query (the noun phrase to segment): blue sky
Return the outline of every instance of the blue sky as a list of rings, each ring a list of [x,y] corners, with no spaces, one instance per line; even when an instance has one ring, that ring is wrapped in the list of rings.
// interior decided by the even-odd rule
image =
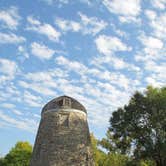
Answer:
[[[6,154],[11,147],[19,140],[26,140],[33,144],[40,119],[40,112],[45,103],[54,98],[64,94],[75,98],[81,102],[88,110],[88,120],[91,132],[98,138],[104,137],[109,124],[108,121],[113,111],[127,103],[129,99],[135,90],[144,91],[147,85],[152,85],[158,87],[164,86],[166,82],[166,52],[165,48],[166,32],[166,0],[106,0],[79,0],[75,1],[71,0],[30,0],[26,1],[14,0],[1,0],[0,3],[0,103],[0,155]]]

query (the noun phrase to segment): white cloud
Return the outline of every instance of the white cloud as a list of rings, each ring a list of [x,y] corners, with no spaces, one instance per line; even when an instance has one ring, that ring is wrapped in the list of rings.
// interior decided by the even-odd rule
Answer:
[[[52,81],[53,77],[55,78],[59,77],[57,78],[63,78],[68,76],[66,72],[56,67],[57,68],[48,71],[44,71],[31,73],[27,73],[25,77],[25,78],[34,82],[46,82],[47,87],[49,86],[49,82],[50,84],[53,80]]]
[[[98,50],[99,50],[99,52],[104,54],[106,55],[111,54],[117,51],[129,51],[132,49],[129,47],[120,40],[119,38],[111,36],[101,35],[97,38],[96,38],[95,42]]]
[[[166,13],[164,12],[160,13],[160,12],[157,13],[156,11],[152,10],[147,10],[146,9],[145,14],[149,20],[148,24],[149,24],[151,29],[152,29],[151,33],[152,35],[157,37],[161,39],[165,39],[166,35],[165,36],[166,32],[166,28],[165,30],[166,24]]]
[[[15,102],[21,101],[20,98],[21,94],[19,90],[14,86],[12,81],[10,81],[14,78],[7,77],[7,78],[4,82],[4,80],[2,81],[0,80],[1,83],[5,83],[1,85],[0,83],[0,95],[1,93],[0,97],[0,101],[3,102],[7,102],[8,104],[10,98],[10,103],[12,100],[13,104]],[[4,79],[2,78],[6,75],[2,75],[1,78]],[[5,82],[7,81],[9,80],[9,82]]]
[[[18,54],[22,56],[22,54],[25,58],[29,58],[29,55],[27,50],[26,47],[25,47],[21,45],[19,47],[18,45],[17,51],[18,49]]]
[[[41,102],[42,100],[40,96],[35,96],[35,95],[30,93],[29,91],[25,91],[23,95],[23,98],[24,102],[28,104],[29,106],[34,107],[41,107]]]
[[[8,75],[12,76],[13,75],[15,74],[18,67],[17,66],[15,62],[7,59],[4,59],[0,58],[0,71],[5,74]]]
[[[137,16],[139,14],[140,10],[140,0],[128,0],[124,1],[118,0],[104,0],[103,2],[106,6],[107,4],[108,9],[112,12],[118,14],[126,16]]]
[[[95,40],[96,45],[97,49],[101,55],[94,57],[92,62],[91,63],[96,66],[101,67],[103,63],[104,64],[108,64],[114,68],[114,69],[118,70],[127,69],[127,70],[139,72],[140,70],[140,68],[139,67],[124,61],[124,60],[116,55],[116,51],[117,52],[121,51],[119,52],[131,51],[132,49],[132,48],[128,46],[124,43],[118,38],[113,36],[99,35]]]
[[[144,46],[149,48],[150,49],[162,49],[164,45],[162,41],[160,39],[150,36],[141,36],[140,39],[142,43]]]
[[[34,73],[28,73],[26,76],[27,79],[32,81],[35,82],[48,82],[52,81],[52,78],[51,73],[47,72],[36,72]]]
[[[10,103],[2,103],[1,106],[2,107],[9,109],[11,109],[15,108],[15,105]]]
[[[145,12],[145,16],[146,15],[148,19],[153,20],[155,19],[157,15],[155,11],[151,10],[146,10]]]
[[[0,58],[0,72],[1,74],[0,79],[0,83],[5,83],[7,81],[14,79],[15,76],[17,71],[18,71],[18,67],[16,63],[13,61],[6,59]]]
[[[165,73],[166,69],[166,63],[165,62],[157,63],[153,61],[148,61],[146,64],[145,69],[152,72],[153,73],[157,74],[159,79],[161,79],[161,81],[166,82],[166,77]]]
[[[110,23],[111,27],[117,35],[121,37],[128,38],[129,34],[124,31],[123,30],[118,28],[115,24],[111,23],[111,25]]]
[[[121,17],[119,17],[122,22],[136,21],[136,19],[139,15],[141,11],[141,4],[140,0],[124,0],[126,1],[118,0],[104,0],[103,3],[107,9],[111,12],[120,16]]]
[[[24,130],[34,133],[36,130],[36,129],[38,122],[35,121],[31,119],[25,119],[25,118],[21,120],[19,119],[15,119],[11,117],[6,114],[4,114],[1,110],[0,113],[0,117],[1,121],[7,122],[6,123],[6,125],[18,128]]]
[[[141,64],[144,75],[145,76],[143,76],[146,83],[154,86],[160,87],[165,85],[166,79],[165,73],[166,69],[165,58],[166,57],[164,45],[164,40],[159,38],[160,37],[149,36],[151,35],[145,35],[143,32],[138,38],[141,42],[143,46],[141,49],[141,51],[136,55],[135,56],[135,60]],[[151,15],[152,17],[149,19],[157,19]]]
[[[68,76],[66,72],[58,68],[54,68],[54,69],[46,71],[40,72],[28,73],[24,76],[25,80],[23,81],[19,81],[19,85],[25,89],[29,89],[34,91],[32,92],[36,92],[42,95],[47,96],[56,96],[57,94],[57,89],[59,85],[58,84],[57,80],[60,79],[66,78]]]
[[[55,21],[56,25],[58,25],[61,30],[67,32],[65,31],[82,32],[84,34],[90,34],[95,35],[104,29],[107,25],[107,23],[106,22],[95,17],[89,17],[86,15],[79,12],[80,13],[78,13],[80,17],[80,21],[76,21],[78,22],[71,20],[66,20],[59,18],[58,17]]]
[[[62,56],[58,56],[56,59],[57,64],[62,65],[67,65],[65,66],[69,69],[67,70],[74,70],[80,72],[80,74],[83,73],[89,69],[84,65],[76,61],[71,61],[66,58]]]
[[[17,115],[23,115],[23,113],[21,111],[13,109],[12,112]]]
[[[45,96],[56,96],[56,92],[50,88],[44,85],[43,84],[43,87],[41,83],[30,83],[23,81],[19,81],[19,85],[25,89],[29,89],[33,90],[33,91]]]
[[[149,22],[149,23],[153,30],[153,35],[154,35],[162,39],[165,39],[166,35],[166,27],[165,29],[166,25],[166,13],[163,13],[161,14],[156,17],[154,17],[156,18],[150,21],[152,22]]]
[[[161,59],[161,60],[165,58],[166,54],[165,56],[164,49],[164,42],[160,39],[156,37],[151,36],[147,36],[143,34],[144,35],[140,35],[138,38],[141,42],[143,46],[142,50],[135,56],[136,61],[149,62],[147,61],[153,60],[157,60]]]
[[[164,0],[151,0],[151,3],[154,8],[164,10],[166,7],[166,1]]]
[[[153,79],[153,75],[152,77],[150,76],[149,76],[146,78],[145,79],[148,85],[151,85],[155,87],[160,87],[166,85],[158,81],[154,78]]]
[[[12,33],[1,33],[0,31],[0,44],[16,44],[21,43],[26,41],[26,39],[25,38],[21,36],[17,36],[16,34]]]
[[[18,13],[18,9],[15,7],[10,7],[9,9],[5,10],[0,10],[0,22],[2,22],[4,26],[10,29],[17,29],[17,28],[19,24],[19,22],[21,18]]]
[[[98,69],[93,67],[93,68],[88,67],[81,63],[76,61],[71,61],[64,57],[61,56],[56,58],[56,63],[57,63],[62,66],[69,72],[75,72],[81,76],[81,82],[82,80],[85,84],[87,80],[88,82],[89,80],[89,78],[93,78],[97,79],[111,82],[117,84],[117,82],[123,82],[123,84],[118,86],[125,88],[123,87],[128,88],[129,83],[128,85],[129,80],[122,74],[118,73],[118,74],[111,72],[105,69],[101,70]],[[130,69],[131,68],[133,70],[138,71],[141,70],[133,67],[135,67],[133,64],[133,66],[126,63],[125,62],[124,66]],[[119,70],[121,64],[120,63],[119,67],[117,63],[117,67]],[[84,80],[86,81],[83,81],[85,77],[86,78],[88,78]]]
[[[30,16],[26,18],[28,19],[27,20],[29,24],[26,29],[31,31],[35,31],[37,33],[47,36],[50,40],[54,41],[58,41],[61,34],[51,25],[46,23],[42,23],[38,20]]]
[[[131,17],[119,16],[119,19],[121,23],[137,23],[134,25],[140,25],[141,23],[141,19],[137,17]]]
[[[102,30],[105,29],[106,25],[107,27],[107,23],[106,22],[95,17],[89,17],[84,14],[80,13],[79,14],[81,18],[81,23],[83,26],[83,33],[87,34],[91,34],[92,33],[94,35],[98,33]]]
[[[155,61],[149,61],[145,63],[145,70],[149,71],[150,72],[146,79],[146,81],[147,83],[158,87],[165,86],[166,78],[165,72],[166,70],[166,64],[165,62],[157,63],[153,62]]]
[[[45,60],[43,59],[47,60],[51,58],[55,52],[55,51],[42,44],[41,44],[34,42],[31,44],[31,52],[32,54],[40,59]]]
[[[57,24],[62,31],[69,31],[78,32],[81,28],[81,26],[79,22],[66,20],[59,18],[58,18],[55,20],[56,26]]]

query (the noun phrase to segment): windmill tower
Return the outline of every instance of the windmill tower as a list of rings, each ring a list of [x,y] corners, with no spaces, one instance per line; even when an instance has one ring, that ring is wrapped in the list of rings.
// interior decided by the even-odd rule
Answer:
[[[62,96],[52,100],[46,104],[42,110],[41,116],[41,120],[38,131],[34,147],[31,161],[30,166],[94,166],[90,144],[90,137],[88,125],[87,120],[87,113],[85,107],[76,100],[70,97],[66,96]]]

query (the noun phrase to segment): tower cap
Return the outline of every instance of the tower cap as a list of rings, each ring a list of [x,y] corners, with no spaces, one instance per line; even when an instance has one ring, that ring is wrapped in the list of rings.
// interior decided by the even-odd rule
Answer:
[[[87,113],[87,112],[84,106],[79,102],[75,99],[71,97],[67,96],[63,95],[65,96],[61,96],[54,99],[49,102],[43,107],[42,112],[43,113],[49,111],[47,110],[51,110],[54,109],[58,111],[60,109],[76,109],[80,111],[82,111],[86,113]]]

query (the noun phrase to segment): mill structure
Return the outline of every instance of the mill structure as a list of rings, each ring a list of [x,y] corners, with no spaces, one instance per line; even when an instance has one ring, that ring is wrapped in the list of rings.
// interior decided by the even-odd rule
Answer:
[[[90,135],[87,120],[87,111],[83,105],[73,98],[66,96],[62,96],[52,100],[45,105],[42,110],[40,123],[34,147],[31,161],[29,166],[94,166],[91,148]]]

